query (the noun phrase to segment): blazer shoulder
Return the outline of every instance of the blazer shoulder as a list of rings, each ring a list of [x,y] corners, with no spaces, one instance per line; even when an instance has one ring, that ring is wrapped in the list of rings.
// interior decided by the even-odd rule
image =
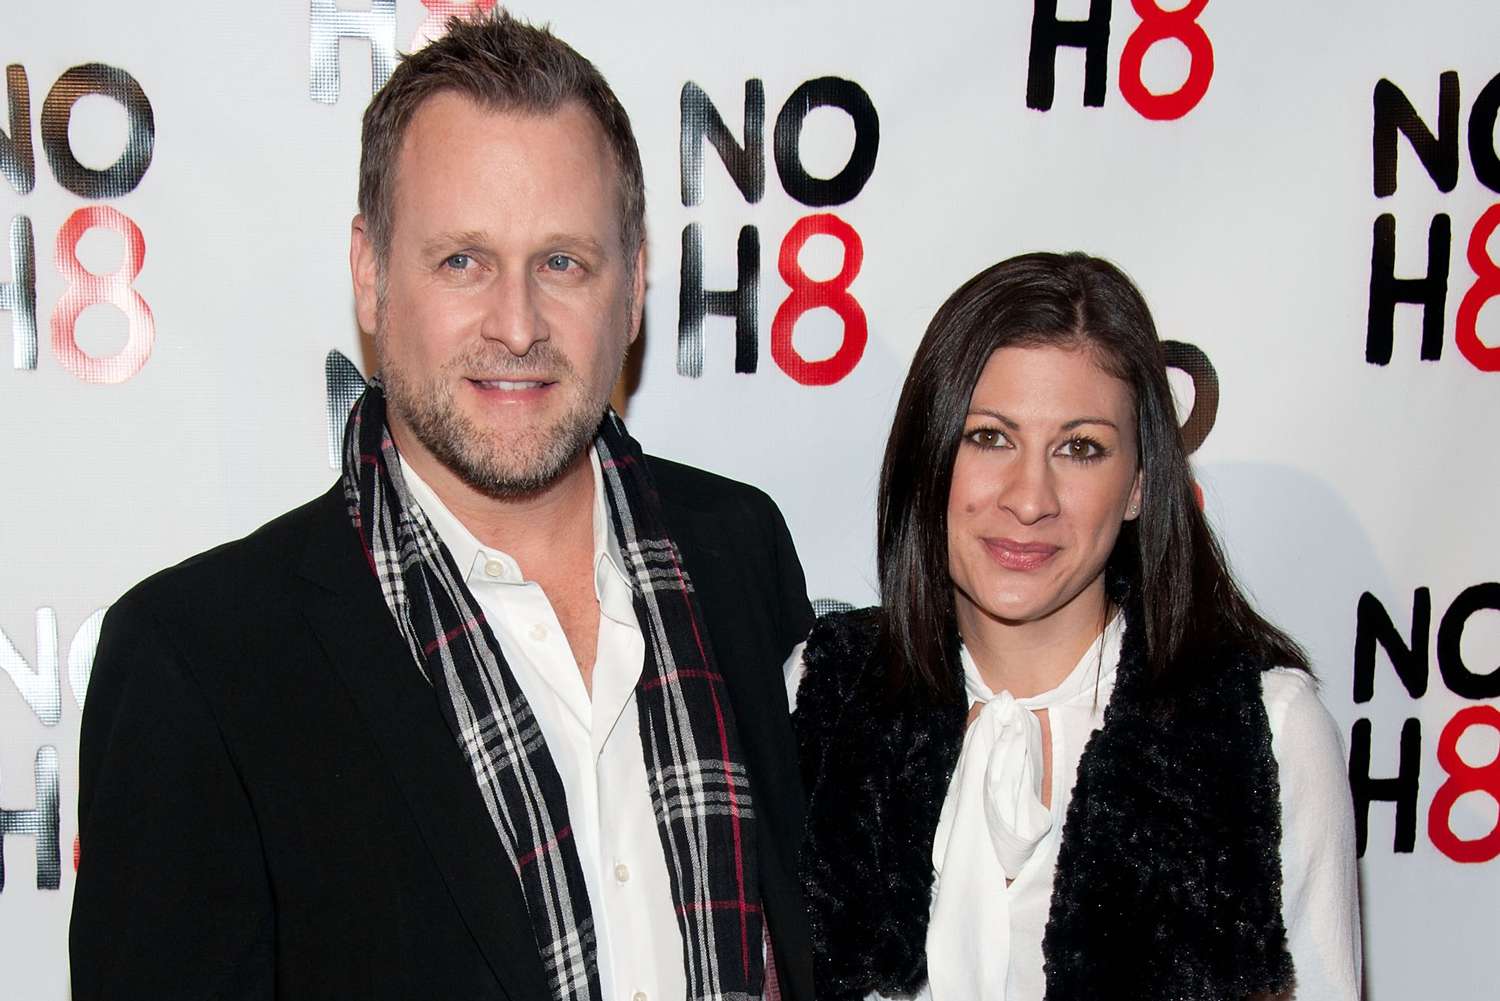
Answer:
[[[750,484],[692,466],[648,454],[647,463],[663,504],[669,507],[685,508],[699,513],[712,514],[735,508],[775,508],[774,502],[764,491]]]
[[[153,608],[163,611],[238,604],[275,597],[267,583],[292,573],[312,534],[326,528],[342,510],[342,496],[336,488],[277,517],[243,537],[206,550],[147,577],[124,594],[117,604]]]
[[[647,460],[668,527],[689,558],[698,557],[696,571],[716,576],[728,571],[770,574],[776,581],[774,586],[793,593],[800,604],[805,605],[806,586],[789,527],[777,504],[763,490],[749,484],[677,462],[648,455]],[[798,614],[793,644],[805,637],[811,624],[810,609],[807,615]],[[728,561],[728,569],[710,567],[712,561]]]

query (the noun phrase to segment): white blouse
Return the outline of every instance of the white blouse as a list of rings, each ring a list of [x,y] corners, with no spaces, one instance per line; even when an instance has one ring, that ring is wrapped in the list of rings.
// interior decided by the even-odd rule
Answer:
[[[983,706],[967,731],[940,815],[932,856],[935,875],[927,948],[929,980],[913,1001],[1040,1001],[1045,992],[1041,944],[1049,910],[1061,833],[1084,744],[1101,723],[1115,683],[1124,620],[1118,615],[1056,688],[1021,700],[987,687],[966,648],[961,653],[968,700]],[[1297,982],[1290,997],[1303,1001],[1351,1001],[1360,995],[1361,965],[1353,811],[1340,736],[1306,672],[1279,668],[1263,673],[1262,692],[1279,769],[1281,818],[1282,909]],[[1048,711],[1052,763],[1050,809],[1041,803],[1042,733],[1036,710]],[[804,669],[800,645],[786,663],[786,680],[792,709]]]

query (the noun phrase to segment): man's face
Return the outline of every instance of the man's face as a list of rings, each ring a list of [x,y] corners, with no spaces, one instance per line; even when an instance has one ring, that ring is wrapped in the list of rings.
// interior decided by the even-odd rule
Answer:
[[[639,325],[643,283],[642,250],[631,261],[621,245],[616,167],[599,126],[582,106],[570,104],[546,117],[491,111],[456,93],[440,93],[425,101],[411,119],[396,164],[390,246],[381,290],[378,259],[357,218],[351,248],[359,322],[374,335],[388,400],[388,420],[402,454],[427,478],[434,459],[471,487],[491,497],[534,494],[565,472],[590,442]]]

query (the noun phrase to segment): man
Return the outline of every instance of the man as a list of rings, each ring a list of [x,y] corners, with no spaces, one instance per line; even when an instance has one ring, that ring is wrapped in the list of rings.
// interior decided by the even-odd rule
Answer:
[[[810,957],[794,862],[802,809],[779,666],[811,622],[801,570],[776,507],[754,489],[640,453],[606,403],[640,319],[644,287],[643,188],[638,152],[625,113],[593,66],[551,35],[502,16],[464,24],[403,62],[367,110],[351,261],[359,324],[374,335],[381,373],[350,416],[343,478],[325,495],[248,536],[148,579],[111,608],[99,644],[80,744],[80,861],[71,934],[74,998],[425,998],[596,999],[755,998],[764,992],[811,1001]]]

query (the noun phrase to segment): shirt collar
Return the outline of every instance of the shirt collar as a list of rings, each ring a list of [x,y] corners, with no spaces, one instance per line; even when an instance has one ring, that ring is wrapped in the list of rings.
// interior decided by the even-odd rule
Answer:
[[[1122,611],[1115,614],[1065,678],[1051,690],[1016,700],[1017,704],[1032,710],[1043,709],[1068,702],[1081,695],[1092,695],[1097,687],[1111,681],[1118,667],[1124,626],[1124,615]],[[966,693],[970,702],[987,702],[997,695],[983,679],[976,663],[965,645],[960,650]]]
[[[527,585],[517,562],[507,553],[494,547],[485,546],[447,507],[402,456],[401,469],[410,499],[425,512],[435,531],[469,585]],[[597,451],[591,447],[588,451],[594,486],[594,498],[592,522],[594,580],[596,596],[604,614],[617,621],[635,625],[632,584],[615,533],[605,494],[603,473]]]

